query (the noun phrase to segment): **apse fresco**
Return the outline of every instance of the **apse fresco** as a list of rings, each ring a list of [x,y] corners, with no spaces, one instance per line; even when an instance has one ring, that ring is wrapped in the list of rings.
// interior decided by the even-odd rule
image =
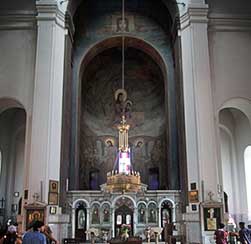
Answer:
[[[118,135],[117,126],[120,121],[118,114],[118,97],[115,97],[115,91],[121,87],[121,48],[111,48],[98,55],[89,63],[84,72],[82,82],[81,130],[80,145],[80,183],[81,189],[89,189],[106,182],[106,173],[114,169],[118,147]],[[126,116],[126,120],[130,125],[129,140],[133,170],[141,172],[142,183],[149,184],[149,174],[154,171],[155,177],[159,182],[157,188],[165,188],[167,182],[157,174],[165,169],[167,154],[166,140],[167,134],[165,129],[167,119],[165,113],[164,83],[161,71],[157,64],[147,55],[141,51],[133,48],[126,48],[125,59],[125,90],[127,91]]]

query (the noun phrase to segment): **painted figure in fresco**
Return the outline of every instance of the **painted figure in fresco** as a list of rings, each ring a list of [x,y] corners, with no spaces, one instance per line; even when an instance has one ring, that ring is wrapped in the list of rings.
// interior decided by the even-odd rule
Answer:
[[[123,20],[120,16],[120,18],[117,18],[117,28],[116,32],[129,32],[129,21],[126,17],[124,20],[124,24],[123,25]]]
[[[138,222],[141,223],[145,223],[145,208],[142,206],[141,206],[138,213]]]
[[[144,144],[142,140],[140,140],[136,142],[134,148],[134,159],[135,161],[139,161],[141,162],[143,160],[144,156],[143,150],[144,146]]]
[[[103,212],[103,217],[104,215],[103,220],[105,223],[109,223],[110,221],[110,213],[108,208],[106,207]]]
[[[151,160],[153,164],[157,164],[162,161],[160,160],[162,159],[161,157],[162,153],[161,152],[162,150],[161,145],[161,141],[159,140],[157,140],[154,144],[153,148],[151,152]]]
[[[99,214],[99,210],[97,206],[95,206],[92,212],[92,224],[99,224],[100,223]]]
[[[156,221],[156,213],[154,209],[152,208],[150,209],[149,210],[149,215],[148,222],[151,223],[155,223]]]
[[[134,155],[133,160],[134,158],[134,163],[137,164],[137,165],[142,163],[144,158],[143,149],[143,143],[141,140],[137,142],[134,149]]]
[[[117,97],[115,106],[116,110],[116,115],[117,113],[120,117],[123,113],[124,109],[124,97],[123,93],[119,93]]]
[[[115,91],[115,119],[114,124],[116,124],[120,123],[122,115],[124,114],[125,110],[125,103],[127,98],[127,94],[125,90],[123,89],[119,89]]]
[[[113,170],[114,166],[115,166],[115,162],[117,154],[117,151],[112,140],[108,139],[105,143],[105,153],[104,160],[105,158],[104,165],[104,169],[106,173],[112,170]]]
[[[85,213],[83,209],[81,209],[80,211],[79,209],[78,216],[78,229],[84,229],[85,227]]]
[[[162,226],[164,226],[169,223],[170,218],[169,213],[170,212],[166,209],[163,209],[162,216]]]
[[[132,117],[132,102],[129,100],[127,100],[125,104],[125,118],[127,121],[131,119]]]

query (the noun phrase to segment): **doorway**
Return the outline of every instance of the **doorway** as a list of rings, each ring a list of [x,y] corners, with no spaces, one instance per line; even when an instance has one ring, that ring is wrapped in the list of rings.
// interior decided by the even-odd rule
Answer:
[[[75,225],[76,227],[75,231],[75,235],[76,239],[80,239],[84,241],[86,241],[86,218],[87,214],[85,205],[82,203],[80,203],[78,207],[76,209],[76,218]]]
[[[129,226],[129,233],[128,231],[129,236],[132,236],[133,234],[133,210],[128,207],[129,206],[123,205],[122,206],[117,209],[116,208],[115,215],[115,237],[116,237],[120,236],[121,232],[121,228],[124,224],[125,225]]]

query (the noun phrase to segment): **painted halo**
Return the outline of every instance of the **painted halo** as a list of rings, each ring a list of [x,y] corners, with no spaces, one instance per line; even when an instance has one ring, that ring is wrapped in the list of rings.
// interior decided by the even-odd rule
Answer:
[[[121,92],[123,95],[123,102],[125,102],[127,98],[127,93],[125,89],[117,89],[115,92],[114,97],[115,95],[115,101],[117,101],[118,96]]]

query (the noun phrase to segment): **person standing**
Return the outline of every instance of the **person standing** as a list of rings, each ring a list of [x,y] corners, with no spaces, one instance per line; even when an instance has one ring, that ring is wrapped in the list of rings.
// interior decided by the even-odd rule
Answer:
[[[239,228],[240,226],[239,235],[239,239],[240,243],[245,244],[251,244],[251,231],[247,228],[245,227],[245,223],[243,222],[239,222]]]
[[[219,224],[219,229],[216,230],[214,234],[214,239],[216,240],[216,244],[227,244],[227,238],[228,234],[227,231],[224,230],[225,225],[222,223]]]
[[[47,244],[56,243],[54,244],[59,244],[59,242],[53,237],[53,233],[51,229],[48,225],[44,225],[42,228],[42,232],[46,237]]]
[[[8,228],[8,230],[5,236],[4,235],[3,244],[15,244],[17,239],[17,230],[16,226],[12,225],[11,224]]]
[[[45,235],[41,233],[42,229],[42,228],[44,225],[44,223],[40,221],[35,221],[32,227],[34,229],[31,231],[29,231],[24,234],[23,239],[23,244],[46,244],[46,239]]]

